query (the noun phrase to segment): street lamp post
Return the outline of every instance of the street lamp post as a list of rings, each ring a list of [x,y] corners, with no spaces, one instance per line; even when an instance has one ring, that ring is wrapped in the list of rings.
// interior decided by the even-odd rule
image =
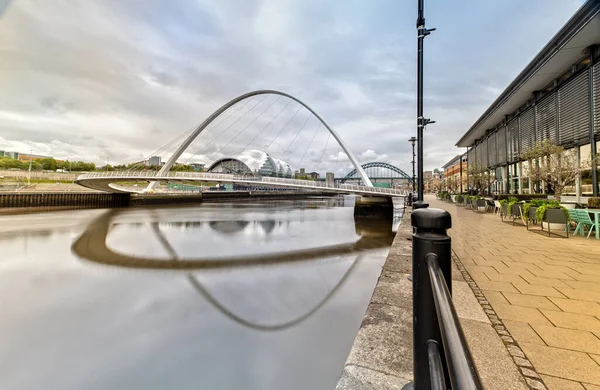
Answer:
[[[412,190],[414,193],[415,187],[416,178],[415,171],[415,162],[416,164],[415,157],[415,144],[417,140],[414,136],[407,140],[411,143],[412,147],[413,158],[412,159]]]
[[[418,0],[418,16],[416,24],[418,37],[417,58],[417,131],[418,153],[418,200],[422,202],[423,198],[423,132],[426,125],[434,122],[423,117],[423,45],[425,36],[426,36],[436,29],[425,29],[424,6],[424,0]]]

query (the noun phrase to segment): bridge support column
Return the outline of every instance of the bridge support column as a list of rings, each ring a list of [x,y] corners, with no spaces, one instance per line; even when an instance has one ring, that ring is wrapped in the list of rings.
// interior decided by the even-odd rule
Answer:
[[[388,197],[372,197],[362,196],[356,199],[354,209],[354,219],[366,219],[393,220],[394,211],[392,198]]]

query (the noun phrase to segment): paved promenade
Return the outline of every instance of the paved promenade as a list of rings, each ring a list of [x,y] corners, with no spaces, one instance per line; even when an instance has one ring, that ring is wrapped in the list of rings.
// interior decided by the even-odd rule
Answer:
[[[464,267],[476,284],[471,284],[479,301],[531,388],[544,388],[540,381],[536,381],[539,377],[548,389],[583,390],[600,390],[600,242],[593,239],[552,237],[542,234],[538,225],[528,230],[518,222],[516,227],[509,222],[501,222],[500,217],[492,214],[482,214],[437,200],[433,197],[427,197],[426,201],[433,207],[445,209],[452,213],[453,227],[449,232],[453,240],[452,247],[459,260],[459,268]]]
[[[407,278],[411,272],[412,230],[410,223],[410,210],[407,210],[391,248],[381,274],[337,386],[337,390],[399,390],[413,378],[412,339],[412,284]],[[463,278],[463,273],[456,267],[453,267],[453,300],[476,365],[486,390],[528,390],[525,379],[512,359],[500,336],[494,328],[468,283]]]

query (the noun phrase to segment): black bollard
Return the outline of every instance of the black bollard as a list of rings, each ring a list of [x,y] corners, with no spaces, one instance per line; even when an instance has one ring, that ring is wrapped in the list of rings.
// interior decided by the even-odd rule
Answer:
[[[425,208],[428,208],[429,206],[429,204],[423,201],[414,201],[412,206],[413,208],[413,210]]]
[[[443,273],[449,291],[451,292],[451,240],[446,231],[451,227],[451,216],[447,211],[433,208],[421,208],[413,211],[411,215],[411,223],[414,229],[412,244],[413,303],[413,337],[414,359],[414,389],[419,390],[430,389],[432,384],[429,369],[428,340],[434,340],[438,344],[443,353],[443,347],[426,259],[428,253],[437,255],[439,265]],[[449,378],[446,378],[446,383],[450,383]]]

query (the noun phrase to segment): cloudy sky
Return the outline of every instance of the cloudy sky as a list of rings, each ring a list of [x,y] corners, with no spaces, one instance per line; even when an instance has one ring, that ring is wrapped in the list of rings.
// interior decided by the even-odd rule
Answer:
[[[409,0],[21,0],[0,1],[0,49],[0,148],[97,162],[125,163],[139,160],[155,153],[167,157],[174,149],[169,142],[195,126],[228,100],[254,89],[277,89],[302,99],[335,128],[362,162],[386,161],[410,172],[411,148],[407,140],[415,133],[416,89],[416,0]],[[454,143],[582,4],[584,0],[464,0],[460,1],[428,0],[426,4],[427,27],[438,29],[425,40],[425,116],[437,121],[425,133],[425,169],[438,168],[459,152]],[[180,160],[199,162],[239,153],[245,148],[265,149],[274,157],[286,159],[294,168],[333,170],[340,174],[348,172],[349,162],[318,121],[294,102],[268,95],[250,99],[229,110],[201,135]]]

